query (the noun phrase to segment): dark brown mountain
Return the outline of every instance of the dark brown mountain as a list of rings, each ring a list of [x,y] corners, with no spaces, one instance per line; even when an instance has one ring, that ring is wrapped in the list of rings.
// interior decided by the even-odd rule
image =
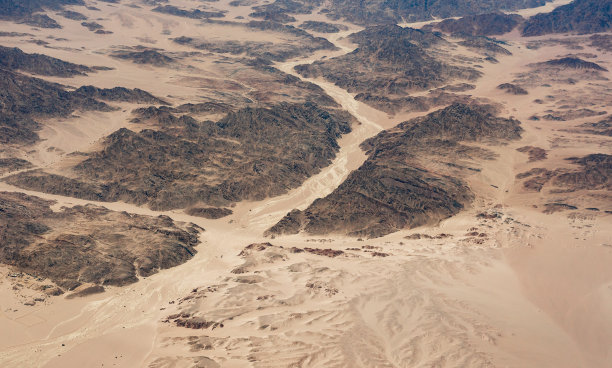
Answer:
[[[584,70],[607,71],[607,70],[596,63],[583,60],[579,58],[575,57],[565,57],[563,58],[550,60],[545,62],[546,65],[557,67],[561,67],[575,69]]]
[[[11,70],[19,70],[34,74],[50,76],[70,77],[76,75],[85,75],[85,73],[93,71],[89,67],[71,63],[42,54],[33,54],[25,53],[18,48],[12,48],[0,46],[0,68]]]
[[[353,52],[334,58],[307,65],[299,65],[294,69],[302,75],[309,78],[322,77],[351,92],[377,94],[401,94],[440,86],[453,79],[475,80],[481,73],[471,68],[452,65],[437,58],[428,48],[447,43],[444,39],[430,32],[409,28],[404,28],[394,25],[371,27],[352,35],[351,40],[359,45]]]
[[[153,11],[161,13],[169,14],[181,17],[196,19],[221,18],[224,17],[224,13],[219,11],[204,11],[197,9],[192,9],[188,10],[182,9],[172,5],[162,5],[164,6],[159,6],[153,9]]]
[[[496,142],[519,138],[521,129],[517,120],[495,117],[487,107],[455,104],[426,116],[402,123],[390,130],[383,132],[362,144],[369,157],[359,169],[351,173],[345,181],[327,197],[315,200],[305,211],[294,210],[269,230],[267,234],[293,234],[303,231],[310,234],[340,233],[355,236],[377,237],[407,228],[436,223],[458,212],[471,202],[473,195],[464,181],[455,176],[462,171],[453,171],[463,161],[482,158],[484,153],[482,149],[466,146],[461,142]]]
[[[318,21],[304,21],[300,26],[300,28],[321,33],[337,33],[343,30],[347,30],[348,28],[341,24],[334,24],[326,22]]]
[[[76,110],[87,110],[110,111],[114,108],[99,100],[114,101],[125,101],[138,103],[161,104],[165,102],[142,90],[117,87],[110,89],[102,89],[91,86],[84,86],[72,91],[68,87],[0,68],[0,143],[32,144],[38,139],[37,131],[40,125],[34,120],[56,117],[66,117]],[[31,63],[19,64],[10,64],[18,68],[23,65],[30,69],[48,73],[65,73],[78,67],[60,60],[34,57],[34,60],[43,60],[39,64],[26,57]]]
[[[505,34],[511,31],[519,25],[523,20],[522,16],[514,14],[492,13],[487,14],[473,15],[464,17],[457,19],[446,19],[438,23],[432,25],[432,27],[446,33],[458,35],[481,36],[488,36]]]
[[[47,10],[60,10],[65,5],[84,5],[83,0],[0,0],[0,19],[5,20],[9,20],[42,28],[62,28],[58,23],[47,15],[39,12]]]
[[[455,1],[435,0],[364,0],[360,1],[348,0],[333,0],[329,1],[315,0],[277,0],[272,3],[258,7],[257,9],[294,14],[309,14],[319,6],[323,6],[322,12],[332,19],[344,19],[356,24],[364,25],[385,24],[395,24],[405,22],[428,20],[435,18],[448,18],[526,8],[540,6],[545,4],[546,0],[459,0]]]
[[[281,104],[271,108],[247,108],[232,112],[217,122],[199,122],[187,115],[178,117],[167,112],[158,115],[148,111],[150,123],[159,125],[159,130],[144,129],[139,133],[124,128],[108,136],[101,151],[90,154],[88,158],[73,168],[76,179],[50,174],[40,171],[28,172],[6,178],[8,182],[25,188],[88,199],[107,201],[123,200],[131,203],[148,204],[155,209],[166,209],[192,207],[200,202],[217,207],[241,200],[258,200],[284,193],[298,186],[306,179],[330,163],[338,149],[337,138],[350,131],[350,115],[339,111],[329,112],[309,103],[299,105]]]
[[[610,30],[612,23],[612,1],[608,0],[575,0],[569,4],[558,7],[551,12],[538,14],[528,19],[522,27],[522,31],[523,36],[536,36],[554,33],[574,33],[583,34],[605,32]]]

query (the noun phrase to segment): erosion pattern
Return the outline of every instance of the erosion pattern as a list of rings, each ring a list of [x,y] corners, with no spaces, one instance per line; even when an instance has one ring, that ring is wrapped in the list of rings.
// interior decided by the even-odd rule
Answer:
[[[310,103],[300,105],[280,104],[272,108],[247,108],[231,113],[216,123],[208,121],[200,122],[187,115],[177,117],[169,113],[152,114],[151,120],[160,125],[160,129],[146,129],[136,132],[123,128],[107,137],[102,151],[96,152],[74,167],[77,179],[36,171],[22,173],[6,178],[7,182],[23,187],[45,192],[101,201],[123,201],[139,204],[149,204],[152,209],[183,208],[200,202],[217,206],[246,199],[257,200],[284,193],[298,186],[307,178],[329,164],[338,150],[337,138],[350,131],[350,116],[342,111],[330,112]]]
[[[402,123],[388,131],[384,131],[361,145],[370,156],[359,169],[350,174],[346,181],[326,197],[315,201],[305,211],[293,210],[269,230],[266,234],[293,234],[303,231],[310,234],[344,233],[353,236],[377,237],[406,228],[435,223],[460,211],[472,200],[473,196],[468,186],[444,165],[434,165],[440,169],[432,169],[431,162],[452,158],[455,164],[463,159],[475,159],[487,156],[484,150],[462,144],[464,142],[495,141],[520,138],[521,129],[517,120],[495,117],[487,107],[454,104],[424,117]]]
[[[139,276],[149,276],[159,271],[185,262],[195,254],[195,246],[199,243],[198,235],[202,229],[194,225],[177,224],[167,216],[151,217],[111,211],[106,208],[88,205],[62,209],[54,212],[50,207],[54,202],[19,193],[0,192],[0,263],[13,266],[20,271],[50,279],[63,289],[71,290],[84,283],[120,286],[136,282]]]

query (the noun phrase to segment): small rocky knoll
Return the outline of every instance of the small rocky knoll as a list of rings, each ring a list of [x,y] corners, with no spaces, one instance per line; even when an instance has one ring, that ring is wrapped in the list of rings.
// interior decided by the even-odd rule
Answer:
[[[203,230],[195,225],[180,224],[165,216],[152,217],[112,211],[105,208],[89,205],[64,208],[56,212],[49,207],[55,202],[19,193],[0,192],[0,263],[11,266],[17,271],[49,279],[65,291],[74,289],[83,284],[123,286],[138,281],[138,277],[145,277],[156,273],[160,270],[176,266],[192,258],[196,251],[195,246],[199,243],[198,234]]]

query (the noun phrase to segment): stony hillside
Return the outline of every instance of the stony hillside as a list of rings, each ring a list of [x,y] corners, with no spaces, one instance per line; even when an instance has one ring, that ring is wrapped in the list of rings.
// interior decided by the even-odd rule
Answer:
[[[526,21],[522,29],[522,36],[536,36],[554,33],[571,33],[586,34],[610,31],[612,24],[612,2],[608,0],[575,0],[569,4],[559,7],[548,13],[537,14]]]
[[[462,144],[462,142],[495,142],[518,139],[522,130],[517,120],[495,117],[487,107],[454,104],[424,117],[402,123],[390,130],[383,132],[362,144],[369,156],[365,163],[328,196],[317,200],[304,211],[296,210],[289,213],[278,223],[268,230],[267,234],[293,234],[303,231],[309,234],[319,234],[341,233],[353,236],[378,237],[406,228],[436,223],[461,211],[473,198],[470,188],[460,177],[468,172],[469,162],[490,157],[485,150]],[[465,170],[453,170],[463,165]]]

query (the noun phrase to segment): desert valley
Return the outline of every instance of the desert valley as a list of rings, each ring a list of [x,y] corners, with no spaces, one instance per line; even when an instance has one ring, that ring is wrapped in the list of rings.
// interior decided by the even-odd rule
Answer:
[[[612,47],[612,2],[608,0],[474,0],[442,1],[396,0],[0,0],[0,367],[602,367],[612,367]]]

